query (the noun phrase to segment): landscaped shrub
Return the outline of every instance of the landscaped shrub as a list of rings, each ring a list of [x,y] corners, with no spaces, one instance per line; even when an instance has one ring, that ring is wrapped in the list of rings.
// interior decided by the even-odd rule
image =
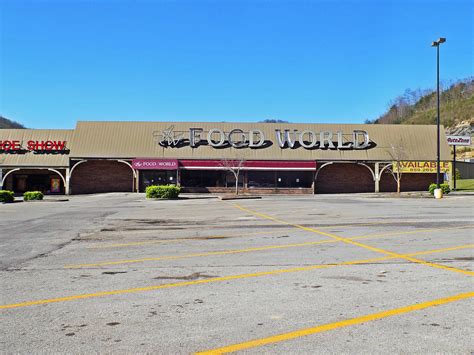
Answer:
[[[180,187],[178,187],[174,185],[161,185],[159,186],[155,185],[151,185],[153,186],[148,186],[146,189],[146,197],[148,198],[171,199],[177,199],[179,195],[180,191]]]
[[[6,190],[0,190],[0,202],[9,203],[14,201],[14,194],[12,191]]]
[[[455,169],[455,176],[456,180],[460,180],[461,178],[461,174],[459,170],[460,169]]]
[[[440,184],[440,188],[442,189],[444,195],[445,194],[449,194],[451,190],[448,184]],[[434,191],[437,187],[437,184],[433,183],[434,184],[430,184],[429,189],[430,194],[433,195],[434,195]]]
[[[23,194],[24,200],[24,201],[37,200],[43,200],[44,195],[43,194],[42,192],[38,191],[28,191]]]

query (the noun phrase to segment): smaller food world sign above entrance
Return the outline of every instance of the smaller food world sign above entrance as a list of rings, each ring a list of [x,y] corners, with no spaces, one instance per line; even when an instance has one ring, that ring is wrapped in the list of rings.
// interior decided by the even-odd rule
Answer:
[[[341,131],[320,131],[289,129],[275,129],[274,133],[272,137],[266,137],[263,131],[259,129],[244,130],[237,128],[227,131],[221,129],[215,128],[206,131],[202,128],[191,128],[187,131],[177,131],[173,125],[164,130],[152,132],[160,146],[175,148],[187,147],[196,148],[200,146],[210,146],[217,149],[228,148],[233,148],[240,149],[244,148],[255,149],[262,149],[270,147],[275,143],[282,149],[294,149],[301,148],[310,150],[317,149],[348,150],[364,150],[373,148],[377,145],[370,140],[368,132],[363,130],[354,130],[349,133]]]
[[[132,167],[137,170],[178,170],[178,160],[170,159],[134,159],[132,162]]]

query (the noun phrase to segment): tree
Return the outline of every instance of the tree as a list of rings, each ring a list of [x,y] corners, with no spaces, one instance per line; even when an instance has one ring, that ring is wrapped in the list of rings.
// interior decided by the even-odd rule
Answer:
[[[220,162],[220,166],[230,173],[232,173],[235,179],[235,194],[238,195],[239,193],[239,179],[240,173],[244,165],[245,161],[244,157],[239,157],[235,159],[228,159],[224,157]]]
[[[289,121],[276,119],[266,119],[262,121],[259,121],[259,123],[290,123]]]
[[[390,168],[387,170],[391,173],[397,184],[397,193],[400,194],[401,190],[402,168],[402,163],[406,158],[406,150],[401,139],[397,145],[391,144],[389,150],[388,148],[388,153],[391,158],[392,162]]]

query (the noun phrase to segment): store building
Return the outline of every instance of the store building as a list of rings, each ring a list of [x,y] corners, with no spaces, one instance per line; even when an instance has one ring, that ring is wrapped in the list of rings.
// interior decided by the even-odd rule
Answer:
[[[42,191],[48,194],[64,194],[68,192],[66,178],[70,163],[69,156],[73,138],[74,130],[44,130],[14,129],[0,129],[0,188],[11,190],[17,193],[22,193],[26,191]]]
[[[46,193],[71,194],[144,191],[147,186],[154,184],[176,184],[181,186],[184,192],[223,192],[233,190],[236,180],[234,172],[238,172],[238,182],[244,192],[265,193],[293,193],[298,194],[355,192],[396,191],[396,183],[390,171],[396,161],[403,165],[402,190],[407,191],[425,190],[436,178],[436,126],[406,125],[306,124],[228,123],[194,122],[80,122],[74,130],[0,130],[0,182],[3,187],[19,193],[28,190],[40,190]],[[442,129],[441,148],[442,171],[450,173],[450,152]]]

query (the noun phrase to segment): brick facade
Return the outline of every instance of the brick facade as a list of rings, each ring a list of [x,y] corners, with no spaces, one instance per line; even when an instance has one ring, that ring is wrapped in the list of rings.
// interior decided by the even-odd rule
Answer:
[[[352,163],[335,163],[324,167],[319,173],[315,185],[315,193],[338,193],[371,192],[375,192],[375,184],[371,173],[366,167]],[[418,173],[420,174],[406,173],[402,175],[401,184],[401,191],[427,191],[430,184],[436,181],[436,174]],[[389,172],[385,171],[382,176],[379,185],[380,192],[396,192],[397,188],[395,180]],[[367,164],[373,169],[373,164]]]
[[[100,160],[88,161],[77,166],[74,170],[71,177],[71,193],[74,194],[100,193],[107,192],[132,192],[133,180],[133,174],[131,168],[125,164],[116,161]]]
[[[75,168],[70,181],[72,194],[79,194],[113,192],[132,192],[133,174],[129,166],[119,162],[110,160],[92,160],[81,164]],[[335,163],[324,167],[319,173],[315,185],[315,194],[331,193],[375,192],[375,185],[371,173],[366,167],[352,163]],[[436,174],[411,174],[405,173],[402,177],[401,187],[402,191],[427,191],[429,185],[436,181]],[[241,193],[264,194],[313,194],[313,188],[240,188]],[[25,169],[10,175],[6,179],[4,188],[15,190],[13,178],[18,175],[44,174],[53,177],[57,177],[56,173],[46,170]],[[379,184],[380,192],[396,192],[396,183],[391,174],[385,170]],[[233,187],[228,188],[222,187],[184,187],[182,192],[196,192],[229,193],[234,191]],[[64,187],[61,180],[61,192],[64,193]],[[60,169],[60,173],[65,173],[64,169]],[[374,164],[368,164],[372,169]]]
[[[371,172],[366,167],[352,163],[336,163],[323,167],[319,172],[315,184],[315,193],[319,194],[328,193],[343,193],[366,192],[374,192],[375,188],[375,184]],[[321,166],[323,163],[319,163]]]
[[[239,193],[248,194],[264,195],[269,194],[313,194],[313,188],[251,188],[247,188],[239,187]],[[235,193],[235,187],[227,187],[229,188],[221,187],[183,187],[181,192],[190,193]]]
[[[417,174],[415,173],[406,173],[402,174],[401,183],[401,191],[427,191],[430,184],[436,182],[436,174],[422,173]],[[382,176],[379,184],[380,192],[396,192],[397,188],[397,185],[395,180],[391,174],[385,171]],[[443,173],[440,178],[443,179]]]

